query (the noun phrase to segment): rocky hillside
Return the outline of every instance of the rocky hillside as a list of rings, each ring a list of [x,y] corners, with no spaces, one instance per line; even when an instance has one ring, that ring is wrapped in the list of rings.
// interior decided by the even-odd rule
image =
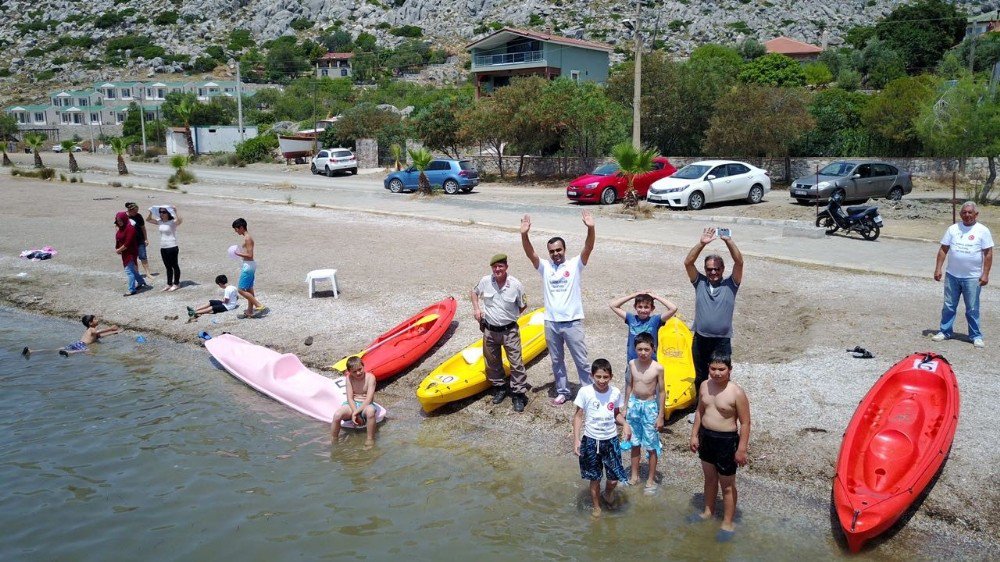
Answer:
[[[460,54],[465,43],[500,25],[543,28],[579,37],[600,40],[626,48],[630,33],[621,22],[635,17],[635,3],[625,0],[2,0],[0,8],[0,103],[32,98],[49,89],[107,79],[136,78],[181,71],[213,45],[225,47],[230,30],[246,28],[258,43],[289,33],[308,37],[334,25],[356,36],[363,31],[376,35],[383,44],[392,45],[402,40],[392,32],[405,25],[420,27],[425,38]],[[736,43],[749,36],[764,41],[780,34],[819,44],[825,29],[829,45],[840,44],[840,35],[854,25],[871,24],[904,0],[656,0],[642,12],[642,27],[649,40],[659,40],[667,50],[682,55],[704,42]],[[955,0],[967,13],[976,14],[1000,8],[1000,0]]]

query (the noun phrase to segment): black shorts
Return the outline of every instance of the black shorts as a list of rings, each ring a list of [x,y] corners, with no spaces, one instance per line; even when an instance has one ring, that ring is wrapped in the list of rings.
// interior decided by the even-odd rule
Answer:
[[[212,308],[213,314],[216,314],[225,312],[228,310],[222,302],[223,301],[215,300],[214,299],[209,301],[209,303]]]
[[[720,476],[734,476],[738,467],[734,457],[739,444],[739,435],[737,431],[727,432],[714,431],[703,427],[699,431],[699,444],[698,453],[701,460],[714,466]]]

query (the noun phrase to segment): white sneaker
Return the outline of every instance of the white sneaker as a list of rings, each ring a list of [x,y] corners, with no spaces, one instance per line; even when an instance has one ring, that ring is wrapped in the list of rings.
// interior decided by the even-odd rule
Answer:
[[[695,415],[696,414],[692,413],[687,416],[687,423],[692,424],[694,423]]]
[[[984,340],[981,338],[977,338],[973,340],[973,343],[974,347],[979,348],[984,348],[985,346]]]
[[[935,342],[939,342],[943,341],[949,337],[944,334],[945,333],[939,332],[938,333],[931,337],[931,340]]]

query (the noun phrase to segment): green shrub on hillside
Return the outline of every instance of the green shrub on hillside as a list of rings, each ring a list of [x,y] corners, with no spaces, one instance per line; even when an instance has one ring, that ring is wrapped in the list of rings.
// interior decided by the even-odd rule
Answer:
[[[177,11],[165,11],[156,15],[152,22],[156,25],[161,25],[159,26],[176,24],[179,18]]]
[[[418,26],[408,25],[404,25],[393,29],[389,32],[393,35],[403,37],[418,38],[423,36],[422,28]]]
[[[300,31],[304,31],[310,29],[315,25],[313,21],[308,18],[303,17],[294,19],[290,24],[290,27],[295,30]]]
[[[94,21],[94,26],[100,29],[105,29],[122,24],[124,21],[124,17],[117,12],[110,11],[112,12],[105,12]]]

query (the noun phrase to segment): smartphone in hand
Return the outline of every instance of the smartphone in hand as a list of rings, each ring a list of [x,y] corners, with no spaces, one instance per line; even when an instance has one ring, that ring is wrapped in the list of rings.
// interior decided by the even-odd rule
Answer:
[[[721,237],[731,237],[731,230],[732,229],[728,228],[719,227],[716,231],[718,236]]]

